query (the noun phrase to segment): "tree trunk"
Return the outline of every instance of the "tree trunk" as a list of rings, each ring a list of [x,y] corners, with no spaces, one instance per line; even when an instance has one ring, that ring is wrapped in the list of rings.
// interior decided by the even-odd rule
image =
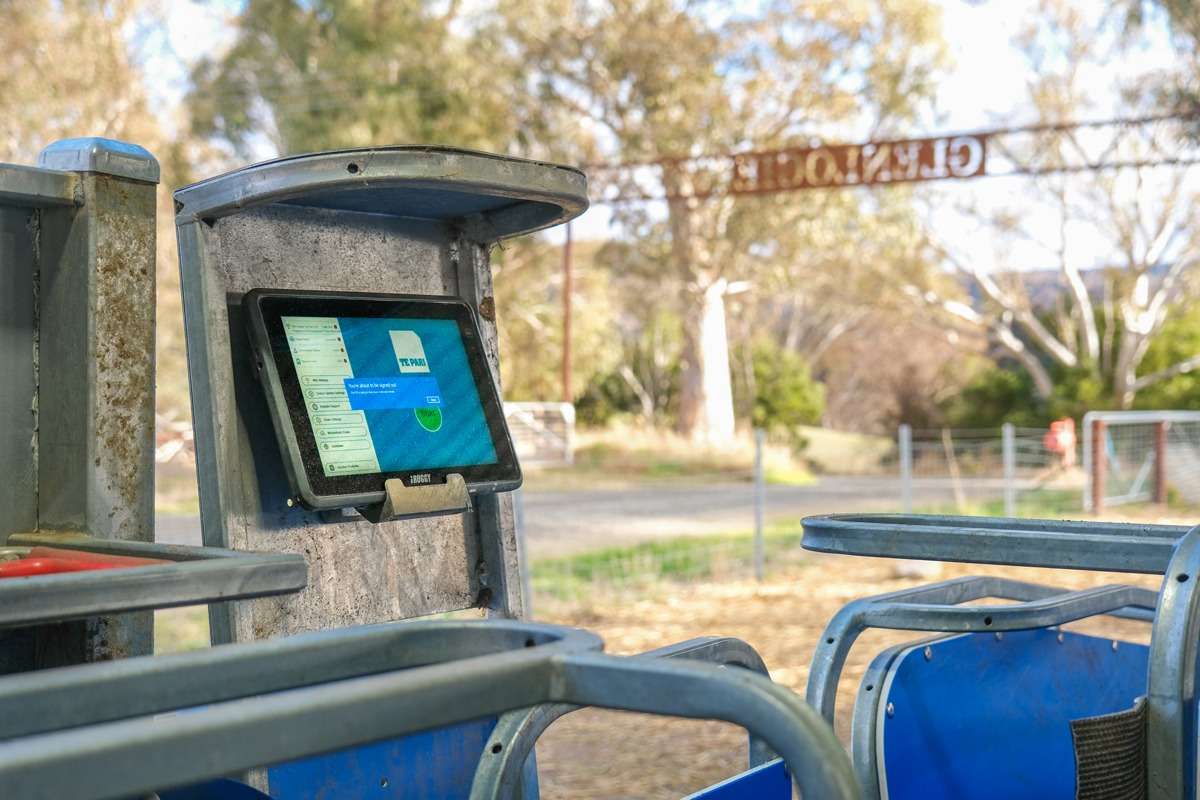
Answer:
[[[702,291],[685,292],[684,324],[680,403],[678,421],[679,432],[695,440],[717,445],[729,444],[734,438],[734,414],[724,301],[727,283],[724,279],[719,279]]]
[[[699,230],[705,224],[698,216],[698,201],[680,190],[690,188],[690,176],[681,171],[668,169],[664,173],[664,183],[674,196],[668,203],[668,223],[671,233],[671,253],[672,265],[679,280],[683,345],[681,356],[680,398],[677,428],[680,433],[696,441],[717,445],[730,444],[734,435],[734,416],[724,303],[728,283],[711,265],[711,253],[704,249],[704,237]]]

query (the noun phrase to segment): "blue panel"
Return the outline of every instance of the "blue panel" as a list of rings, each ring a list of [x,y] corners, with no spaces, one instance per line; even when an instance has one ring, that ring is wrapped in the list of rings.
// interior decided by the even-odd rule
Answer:
[[[993,634],[967,634],[930,643],[932,659],[924,658],[925,644],[909,648],[892,663],[882,709],[883,751],[880,757],[887,771],[884,797],[899,800],[1009,800],[1013,798],[1074,800],[1075,770],[1070,720],[1128,709],[1146,690],[1148,647],[1122,642],[1114,652],[1112,640],[1067,633],[1059,644],[1055,630],[1041,630],[1005,633],[1000,640]],[[894,715],[885,713],[889,703]]]
[[[268,782],[271,796],[277,800],[436,800],[467,800],[478,761],[496,722],[495,718],[463,724],[321,756],[273,766],[268,769]]]
[[[220,779],[179,789],[158,792],[159,800],[271,800],[268,796],[251,787],[239,782],[227,779]]]
[[[792,800],[792,788],[789,774],[783,762],[777,759],[736,776],[685,798],[683,800]]]

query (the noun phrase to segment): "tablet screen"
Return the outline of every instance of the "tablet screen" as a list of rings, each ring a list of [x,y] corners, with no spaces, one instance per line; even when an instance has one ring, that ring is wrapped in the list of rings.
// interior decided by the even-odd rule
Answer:
[[[503,415],[472,314],[465,303],[447,298],[313,293],[257,290],[248,294],[252,334],[275,368],[262,371],[277,429],[290,428],[291,439],[281,431],[284,455],[295,460],[293,472],[304,476],[312,495],[327,496],[333,504],[342,496],[382,492],[384,479],[397,476],[407,484],[438,483],[446,473],[461,473],[470,485],[519,483],[520,475]],[[321,498],[300,494],[311,505],[325,505]]]
[[[317,450],[325,476],[404,471],[497,463],[496,454],[456,321],[440,319],[282,316],[283,327],[314,435]]]

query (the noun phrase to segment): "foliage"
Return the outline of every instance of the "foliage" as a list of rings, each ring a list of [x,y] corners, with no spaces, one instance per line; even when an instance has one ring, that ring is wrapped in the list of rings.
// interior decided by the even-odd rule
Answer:
[[[494,89],[513,79],[501,58],[481,58],[481,53],[497,54],[486,32],[456,3],[445,4],[420,0],[313,0],[247,0],[236,20],[237,36],[232,47],[218,58],[203,58],[193,70],[193,88],[188,97],[194,133],[224,141],[237,155],[248,155],[265,136],[281,154],[381,144],[442,142],[467,147],[506,150],[518,131],[503,92]]]
[[[679,336],[678,318],[668,312],[661,312],[644,321],[638,320],[620,336],[611,337],[609,343],[619,360],[618,366],[607,372],[596,372],[576,402],[578,418],[585,425],[605,425],[622,416],[633,417],[646,424],[663,426],[674,417],[679,397],[680,363],[673,355]],[[615,329],[612,333],[619,334],[621,329]]]
[[[503,4],[497,9],[509,39],[528,67],[527,98],[514,98],[518,115],[539,121],[550,154],[580,161],[627,162],[804,143],[832,130],[885,129],[909,118],[930,93],[932,75],[940,60],[939,15],[925,0],[862,3],[854,7],[781,1],[735,8],[657,0],[593,2],[558,0],[537,5]],[[673,199],[656,210],[622,205],[613,210],[620,231],[640,252],[633,259],[653,263],[657,281],[653,296],[660,306],[669,303],[681,322],[678,428],[701,438],[724,429],[720,404],[706,402],[709,389],[722,381],[726,354],[718,341],[701,342],[701,334],[722,311],[723,292],[748,279],[759,282],[766,298],[774,271],[794,271],[788,299],[821,291],[801,288],[794,275],[825,266],[820,238],[838,229],[845,239],[865,238],[872,227],[859,194],[823,193],[798,204],[794,198],[711,198],[707,201]],[[686,166],[673,160],[656,177],[664,191],[681,193],[712,178],[712,166]],[[592,174],[602,189],[619,187],[621,176],[600,170]],[[829,208],[844,209],[852,223],[840,225],[822,214]]]
[[[1164,327],[1162,334],[1151,344],[1143,363],[1145,370],[1152,373],[1164,369],[1200,353],[1200,304],[1195,304],[1191,308],[1169,320]],[[1200,369],[1196,369],[1150,386],[1138,394],[1135,407],[1141,409],[1200,409]]]
[[[1006,422],[1030,427],[1045,423],[1044,404],[1038,402],[1029,374],[1018,368],[989,365],[979,371],[963,389],[944,404],[945,425],[958,428],[992,428]]]
[[[1043,426],[1055,419],[1070,417],[1080,420],[1087,411],[1119,408],[1120,404],[1111,387],[1090,364],[1053,370],[1053,390],[1049,397],[1040,398],[1028,373],[1013,361],[1004,360],[999,363],[990,362],[974,373],[965,387],[942,405],[946,424],[955,427],[994,427],[1006,422],[1022,426]],[[1200,305],[1173,315],[1150,345],[1143,362],[1143,370],[1150,374],[1200,354]],[[1193,370],[1153,384],[1138,393],[1135,407],[1139,409],[1200,409],[1200,370]]]
[[[797,426],[819,424],[824,408],[824,387],[812,378],[808,364],[800,355],[782,348],[765,339],[753,348],[753,375],[754,379],[752,420],[755,427],[795,437]]]
[[[0,103],[0,160],[31,164],[42,147],[57,139],[85,135],[123,138],[153,148],[158,142],[158,130],[148,109],[146,92],[124,29],[133,24],[147,4],[141,0],[8,0],[1,4],[4,25],[0,26]]]
[[[1069,128],[1032,135],[1005,148],[1002,155],[1031,177],[1022,181],[1025,191],[1004,202],[976,200],[960,209],[974,236],[960,237],[957,248],[930,233],[930,250],[971,289],[968,297],[961,286],[910,286],[910,294],[926,307],[936,309],[949,326],[986,333],[997,352],[1029,374],[1040,403],[1052,413],[1073,412],[1084,406],[1131,408],[1138,394],[1171,374],[1168,370],[1200,365],[1195,352],[1155,373],[1143,361],[1173,313],[1197,294],[1196,256],[1200,240],[1193,222],[1200,210],[1194,171],[1179,161],[1182,138],[1178,124],[1164,123],[1115,127],[1107,132]],[[1149,72],[1133,69],[1116,77],[1113,90],[1101,99],[1093,95],[1094,74],[1120,58],[1132,66],[1148,39],[1132,41],[1114,30],[1113,18],[1072,0],[1045,0],[1015,41],[1027,63],[1030,103],[1043,124],[1092,117],[1169,113],[1161,97],[1145,90]],[[1125,164],[1120,170],[1087,168],[1100,162]]]
[[[502,385],[507,399],[541,401],[564,399],[561,374],[563,339],[563,290],[562,249],[538,236],[507,244],[493,253],[492,261],[501,355]],[[614,371],[621,354],[614,303],[610,302],[609,273],[595,266],[595,242],[576,242],[574,246],[572,336],[572,376],[571,399],[577,398],[594,382],[594,376]]]

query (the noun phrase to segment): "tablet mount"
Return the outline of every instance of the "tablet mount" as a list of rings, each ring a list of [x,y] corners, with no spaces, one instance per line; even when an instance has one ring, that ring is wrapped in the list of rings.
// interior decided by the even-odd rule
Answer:
[[[472,504],[465,480],[461,474],[447,474],[445,484],[406,486],[398,477],[385,480],[384,489],[387,497],[382,502],[358,508],[359,515],[376,525],[383,522],[465,513],[471,510]]]

